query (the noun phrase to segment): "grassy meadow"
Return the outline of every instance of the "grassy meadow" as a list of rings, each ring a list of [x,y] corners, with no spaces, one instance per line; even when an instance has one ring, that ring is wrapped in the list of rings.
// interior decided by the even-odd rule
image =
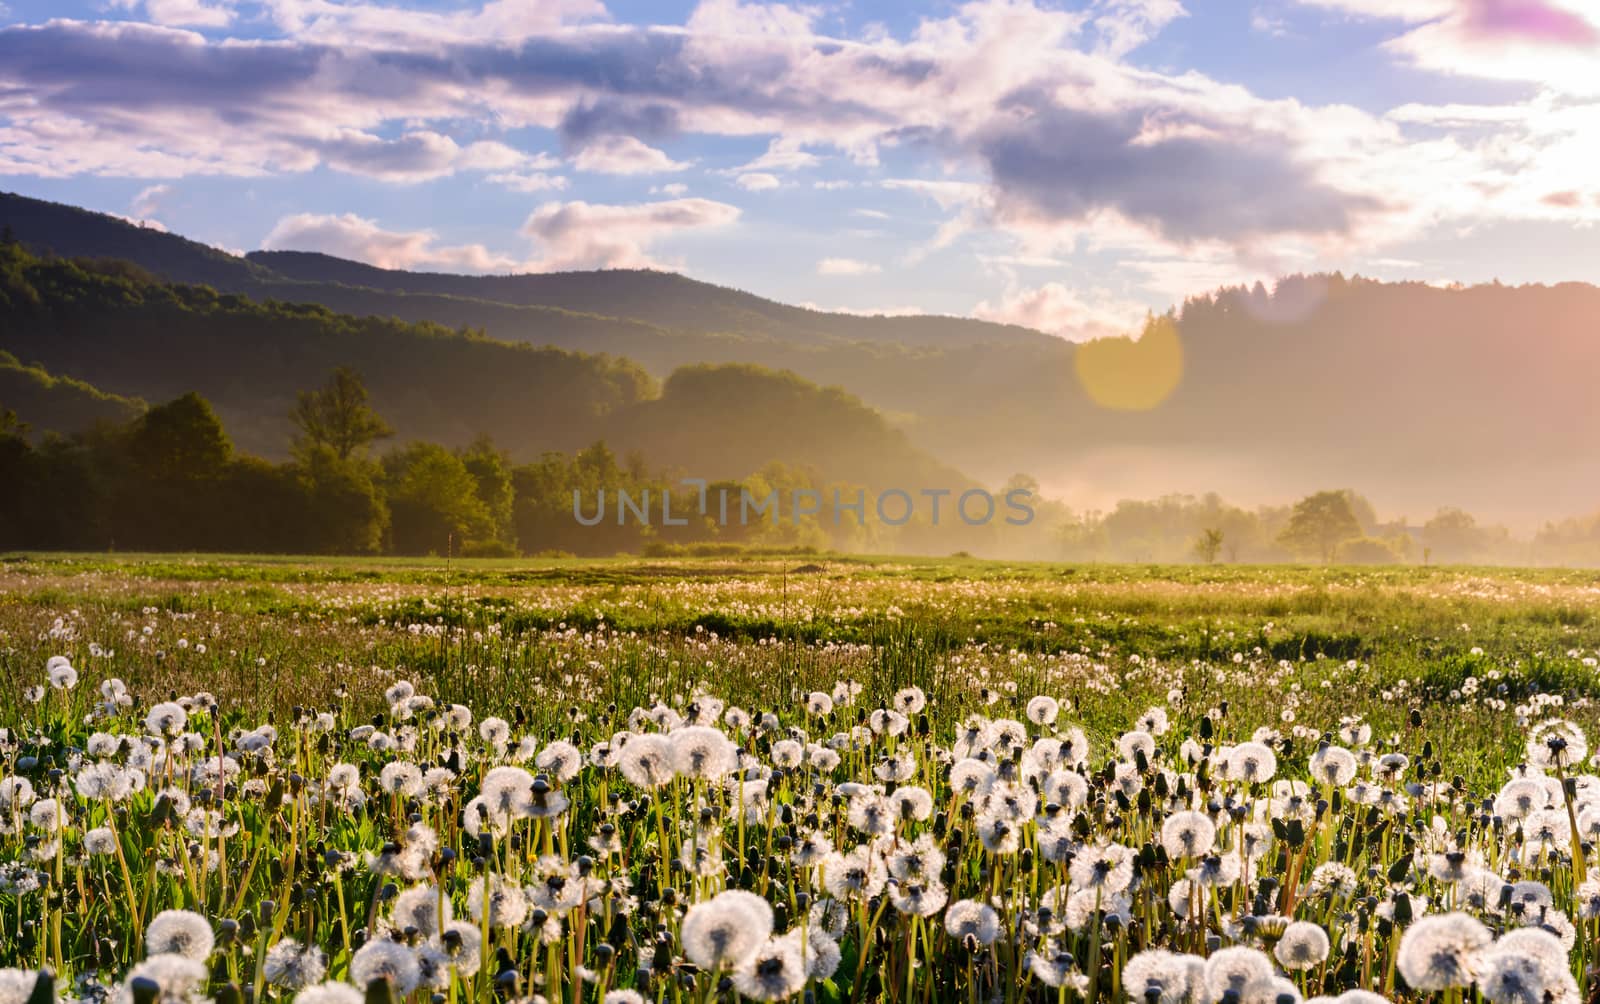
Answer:
[[[14,968],[21,1002],[44,971],[63,1000],[362,1000],[1090,1000],[1250,1002],[1375,993],[1392,1000],[1565,1000],[1593,983],[1600,889],[1592,878],[1600,803],[1586,744],[1599,718],[1600,572],[1554,570],[1074,565],[822,556],[652,560],[344,559],[91,554],[10,556],[0,566],[0,964]]]

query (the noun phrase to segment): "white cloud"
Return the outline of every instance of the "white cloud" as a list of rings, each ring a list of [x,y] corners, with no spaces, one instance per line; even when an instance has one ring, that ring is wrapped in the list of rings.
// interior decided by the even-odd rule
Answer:
[[[735,182],[739,187],[752,192],[769,191],[780,187],[782,183],[778,177],[772,174],[761,172],[751,172],[738,175]]]
[[[386,181],[409,182],[429,180],[453,173],[462,149],[448,136],[425,130],[408,133],[394,139],[386,139],[351,129],[322,142],[318,147],[323,163],[336,170],[373,177]]]
[[[738,219],[741,211],[735,206],[706,199],[688,198],[656,202],[622,205],[591,204],[583,201],[546,203],[534,211],[523,224],[522,232],[538,241],[542,252],[537,264],[542,270],[663,267],[648,252],[653,244],[680,231],[730,225]]]
[[[1288,25],[1284,19],[1261,8],[1252,11],[1250,22],[1251,30],[1257,33],[1279,38],[1287,37],[1290,33]]]
[[[1457,0],[1297,0],[1301,4],[1350,15],[1399,21],[1420,22],[1449,14]]]
[[[261,242],[262,249],[316,251],[391,269],[431,268],[464,270],[474,272],[509,271],[519,267],[514,259],[492,253],[482,245],[440,246],[431,230],[395,231],[383,229],[375,221],[352,214],[328,215],[302,213],[283,217]]]
[[[982,202],[988,191],[985,185],[976,182],[944,180],[900,179],[889,179],[882,182],[882,187],[892,190],[903,190],[913,192],[930,198],[942,209],[962,208]]]
[[[1301,4],[1353,15],[1384,19],[1405,25],[1408,30],[1386,43],[1386,49],[1419,68],[1463,76],[1525,82],[1564,92],[1586,96],[1600,95],[1600,7],[1591,0],[1298,0]]]
[[[786,137],[779,137],[770,141],[767,151],[739,168],[738,172],[785,171],[811,167],[819,164],[821,159],[816,155],[805,151],[799,141]]]
[[[829,257],[821,260],[817,263],[817,271],[818,275],[851,276],[881,273],[881,265],[856,259],[841,257]]]
[[[136,194],[129,207],[129,213],[132,218],[152,224],[160,225],[154,218],[159,211],[161,202],[172,190],[172,186],[165,184],[158,184],[146,187]]]
[[[918,306],[905,304],[876,307],[829,306],[820,304],[814,301],[804,301],[796,305],[811,310],[832,313],[838,313],[866,317],[891,317],[930,316],[930,312]]]
[[[1454,9],[1448,15],[1420,25],[1386,44],[1386,48],[1419,68],[1461,76],[1524,82],[1552,91],[1592,99],[1600,96],[1600,6],[1589,0],[1454,0]]]
[[[380,47],[435,49],[441,45],[481,43],[508,47],[559,30],[568,25],[606,18],[603,0],[490,0],[474,10],[436,12],[358,0],[262,0],[262,4],[278,27],[297,38],[337,46]],[[194,0],[157,0],[161,2],[188,3]]]
[[[168,232],[168,228],[158,220],[151,218],[142,218],[131,215],[112,213],[110,215],[134,225],[163,233]]]
[[[484,180],[511,190],[524,193],[561,190],[567,187],[568,181],[567,177],[540,172],[507,172],[488,175]]]
[[[430,130],[409,131],[391,139],[356,130],[345,130],[311,144],[323,164],[338,171],[399,183],[411,183],[431,180],[467,171],[509,171],[551,167],[559,162],[547,154],[528,155],[498,141],[477,141],[463,147],[450,137]]]
[[[1051,282],[1037,287],[1011,286],[997,301],[983,300],[974,307],[973,316],[983,320],[1022,326],[1077,341],[1137,333],[1147,307],[1098,292],[1088,299],[1060,283]]]
[[[1159,33],[1169,22],[1188,14],[1179,0],[1100,0],[1091,23],[1098,37],[1095,51],[1112,58],[1119,58],[1139,47]]]
[[[559,166],[559,160],[549,154],[541,153],[530,155],[498,141],[477,141],[466,146],[457,157],[455,166],[460,170],[475,171],[491,171],[517,168],[524,170],[546,170]]]
[[[263,249],[317,251],[386,268],[482,272],[545,271],[599,268],[668,268],[650,253],[652,246],[678,232],[731,224],[739,218],[738,207],[703,199],[679,199],[627,205],[591,204],[583,201],[545,203],[530,214],[519,231],[537,245],[530,256],[520,257],[494,252],[480,244],[443,245],[432,230],[389,230],[373,220],[353,214],[296,214],[282,217],[260,244]]]
[[[123,9],[132,10],[142,6],[146,17],[153,24],[175,27],[210,28],[226,27],[234,20],[233,0],[141,0],[115,0],[113,6]]]
[[[623,175],[675,172],[687,168],[689,164],[672,160],[667,154],[631,136],[610,135],[597,138],[581,149],[572,161],[577,170]]]

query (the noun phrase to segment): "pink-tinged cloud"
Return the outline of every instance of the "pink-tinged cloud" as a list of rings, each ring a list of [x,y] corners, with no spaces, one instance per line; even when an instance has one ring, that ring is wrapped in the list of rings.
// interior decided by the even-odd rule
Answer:
[[[1464,27],[1469,34],[1486,39],[1512,39],[1552,45],[1589,46],[1600,44],[1600,27],[1576,11],[1542,0],[1462,0]]]
[[[881,273],[881,266],[874,263],[851,258],[837,257],[828,257],[819,261],[817,265],[818,275],[851,276]]]
[[[665,152],[650,146],[632,136],[608,135],[596,139],[584,146],[573,159],[573,166],[581,171],[621,175],[647,174],[682,171],[690,164],[672,160]]]
[[[135,218],[154,223],[154,218],[161,208],[161,201],[172,192],[172,186],[165,184],[159,184],[146,187],[136,194],[129,207],[129,213]]]
[[[1452,0],[1454,8],[1448,15],[1419,25],[1386,43],[1385,47],[1419,68],[1466,77],[1507,80],[1536,85],[1544,92],[1589,102],[1600,95],[1600,4],[1589,0]]]
[[[656,242],[681,231],[723,226],[737,221],[741,211],[735,206],[702,198],[682,198],[655,202],[620,205],[593,204],[582,201],[545,203],[527,218],[521,231],[539,243],[542,254],[533,267],[545,271],[600,268],[640,268],[663,267],[648,250]]]
[[[420,268],[472,272],[510,272],[520,265],[515,259],[493,253],[482,245],[440,246],[434,233],[428,230],[396,231],[384,229],[372,220],[348,213],[340,215],[301,213],[283,217],[261,242],[262,249],[314,251],[364,262],[381,268],[398,269]]]
[[[973,317],[998,323],[1018,325],[1076,341],[1136,334],[1146,309],[1138,304],[1101,295],[1090,298],[1057,282],[1050,282],[1038,287],[1028,288],[1011,285],[1000,299],[980,301],[973,309]]]

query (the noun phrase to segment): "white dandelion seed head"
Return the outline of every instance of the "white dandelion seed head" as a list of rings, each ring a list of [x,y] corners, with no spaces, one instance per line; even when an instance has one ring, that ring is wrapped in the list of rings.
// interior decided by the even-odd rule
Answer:
[[[576,777],[583,765],[583,756],[581,751],[571,743],[564,740],[557,740],[544,748],[535,758],[535,767],[554,778],[559,783],[564,784]]]
[[[151,734],[161,736],[174,736],[184,731],[188,720],[188,714],[180,704],[170,701],[155,704],[149,709],[144,720],[145,729]]]
[[[959,943],[971,937],[981,946],[991,945],[1000,934],[999,914],[989,905],[973,899],[963,899],[953,903],[946,909],[944,921],[946,932]]]
[[[656,733],[632,735],[617,755],[616,764],[618,769],[629,783],[641,788],[658,788],[670,783],[676,773],[673,763],[673,746],[666,736]]]
[[[46,671],[50,686],[57,690],[71,690],[77,685],[79,677],[78,672],[65,657],[57,655],[51,658],[47,664]]]
[[[1056,721],[1060,710],[1059,701],[1047,695],[1038,695],[1029,700],[1025,709],[1025,717],[1035,725],[1043,727],[1051,725]]]
[[[1476,957],[1491,941],[1489,931],[1476,918],[1460,912],[1420,917],[1402,935],[1397,956],[1398,970],[1409,986],[1416,991],[1429,992],[1470,985],[1474,980]]]
[[[1261,742],[1249,741],[1233,747],[1227,758],[1227,776],[1231,780],[1254,784],[1268,782],[1275,776],[1277,768],[1277,757],[1270,747]]]
[[[1170,858],[1197,858],[1209,853],[1215,842],[1216,826],[1210,817],[1200,811],[1186,810],[1171,814],[1162,825],[1161,836],[1162,845]]]
[[[755,952],[772,935],[773,911],[765,900],[755,894],[739,890],[727,890],[708,900],[693,904],[685,914],[679,931],[685,955],[698,966],[712,970],[736,967]]]
[[[349,977],[357,986],[365,988],[374,980],[382,979],[388,982],[396,995],[402,997],[411,993],[421,982],[422,974],[419,962],[414,952],[406,946],[386,938],[376,938],[365,944],[353,954],[349,966]]]
[[[314,945],[303,945],[292,938],[284,938],[268,949],[263,961],[263,974],[266,980],[273,985],[295,990],[321,983],[326,975],[326,954]]]
[[[391,920],[395,928],[399,930],[414,928],[425,938],[437,935],[452,918],[452,907],[448,896],[442,896],[437,886],[423,885],[404,890],[396,896],[391,911]]]
[[[1225,993],[1231,990],[1243,995],[1249,986],[1271,980],[1275,974],[1269,957],[1257,949],[1245,946],[1231,946],[1216,951],[1207,958],[1204,969],[1205,986],[1212,1000],[1220,1000]]]
[[[808,972],[798,943],[782,936],[768,939],[735,966],[733,974],[734,986],[740,995],[759,1001],[775,1001],[787,998],[799,992],[807,982]]]
[[[159,1004],[188,1004],[201,998],[201,990],[210,973],[204,963],[188,956],[176,954],[152,954],[145,960],[132,967],[111,997],[113,1004],[133,1004],[132,983],[138,979],[149,979],[159,988],[157,998]]]
[[[159,913],[151,920],[145,931],[145,948],[150,955],[172,954],[202,962],[210,956],[214,946],[214,935],[209,921],[203,915],[187,910],[167,910]]]
[[[364,992],[347,983],[335,981],[331,981],[304,988],[294,997],[294,1004],[364,1004],[365,998]]]
[[[733,770],[735,763],[735,746],[729,738],[718,729],[708,726],[688,726],[673,731],[667,736],[671,749],[673,770],[679,775],[704,780],[719,780]]]
[[[1328,935],[1320,925],[1305,921],[1296,921],[1289,924],[1273,949],[1273,955],[1285,970],[1295,972],[1310,969],[1324,962],[1329,956],[1331,945]]]
[[[1349,784],[1354,778],[1359,766],[1355,755],[1343,747],[1330,745],[1319,749],[1310,758],[1309,769],[1313,780],[1320,784],[1329,784],[1339,788]]]

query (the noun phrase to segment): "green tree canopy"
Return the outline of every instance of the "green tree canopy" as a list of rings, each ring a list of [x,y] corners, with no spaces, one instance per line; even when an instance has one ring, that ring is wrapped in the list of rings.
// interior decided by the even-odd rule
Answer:
[[[383,458],[391,513],[391,531],[395,551],[408,554],[444,553],[452,549],[459,553],[475,542],[494,540],[495,524],[478,491],[478,483],[460,456],[437,444],[418,442]]]
[[[1211,564],[1215,563],[1221,551],[1225,538],[1225,533],[1221,528],[1206,528],[1197,539],[1195,545],[1195,552],[1205,563]]]
[[[393,435],[393,429],[370,407],[368,392],[359,375],[347,366],[341,366],[334,371],[325,385],[318,390],[301,392],[291,416],[299,432],[295,445],[298,451],[317,445],[329,446],[340,460],[347,460],[376,440]]]
[[[1295,505],[1288,524],[1279,535],[1279,541],[1290,550],[1303,555],[1317,556],[1325,563],[1329,562],[1340,544],[1350,539],[1363,536],[1363,530],[1352,505],[1350,492],[1342,490],[1330,490],[1316,493],[1303,499]]]
[[[154,480],[181,481],[217,477],[232,457],[232,443],[209,402],[198,394],[190,392],[167,403],[151,408],[135,423],[128,447],[130,459],[145,477]]]
[[[25,436],[29,427],[19,419],[15,411],[8,408],[0,408],[0,437],[11,436]]]

